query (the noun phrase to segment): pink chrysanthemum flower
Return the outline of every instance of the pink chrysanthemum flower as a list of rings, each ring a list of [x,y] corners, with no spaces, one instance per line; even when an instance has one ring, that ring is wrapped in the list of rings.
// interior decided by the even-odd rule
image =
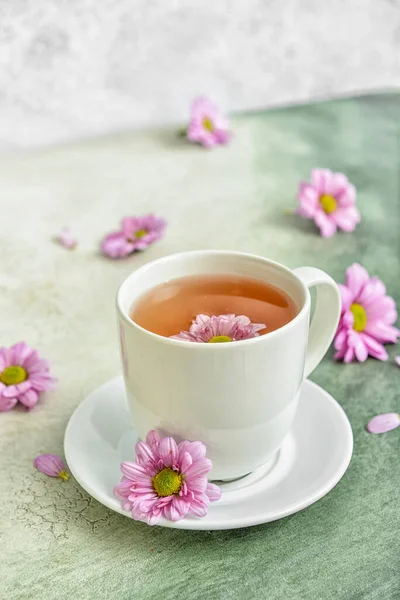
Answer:
[[[206,449],[203,443],[184,441],[178,444],[170,437],[160,438],[154,429],[147,434],[146,443],[140,441],[136,445],[136,462],[125,462],[121,464],[122,480],[114,489],[115,496],[121,500],[123,510],[130,511],[135,520],[144,521],[151,525],[157,524],[161,516],[173,521],[181,520],[187,515],[202,517],[206,515],[209,504],[221,498],[221,490],[215,485],[208,482],[207,475],[213,464],[205,457]]]
[[[215,105],[207,97],[199,97],[192,103],[191,110],[191,119],[187,131],[187,137],[189,141],[198,143],[207,148],[211,148],[217,145],[223,145],[229,142],[231,136],[227,119]]]
[[[369,355],[383,361],[387,360],[388,356],[383,344],[388,343],[395,343],[400,335],[400,330],[393,326],[397,318],[395,301],[390,297],[386,295],[386,289],[383,283],[376,277],[370,277],[367,271],[360,265],[355,263],[346,270],[346,281],[345,285],[338,284],[341,293],[342,307],[341,317],[335,338],[334,345],[336,350],[335,359],[348,363],[356,359],[361,362],[365,361]]]
[[[176,335],[170,337],[174,339],[192,342],[205,343],[215,343],[241,341],[259,336],[258,332],[266,327],[265,324],[257,323],[251,323],[250,319],[243,315],[237,316],[230,314],[215,316],[210,316],[203,314],[198,314],[194,320],[188,331],[183,331]]]
[[[48,390],[52,388],[55,380],[51,376],[49,372],[49,364],[47,361],[40,359],[38,352],[30,347],[24,342],[20,342],[8,348],[0,347],[0,411],[7,411],[11,409],[16,405],[18,401],[31,410],[37,404],[40,393]]]
[[[343,173],[334,173],[328,169],[313,169],[311,175],[311,183],[301,182],[299,187],[298,196],[299,206],[296,212],[304,218],[313,219],[320,230],[321,235],[326,238],[331,237],[338,228],[348,232],[353,231],[361,219],[360,214],[356,206],[356,190]]]
[[[147,247],[163,237],[166,226],[166,221],[154,215],[151,214],[140,217],[127,217],[122,220],[120,231],[112,232],[105,237],[101,245],[101,249],[104,254],[113,258],[118,258],[126,256],[136,251],[140,251],[146,249]]]

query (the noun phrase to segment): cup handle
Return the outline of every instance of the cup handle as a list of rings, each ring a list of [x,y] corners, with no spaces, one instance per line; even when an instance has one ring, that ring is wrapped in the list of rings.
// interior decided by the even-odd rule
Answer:
[[[336,332],[341,312],[341,300],[338,287],[334,280],[322,270],[312,267],[301,267],[293,270],[295,275],[300,278],[309,289],[317,285],[317,297],[315,311],[310,325],[308,345],[304,373],[304,377],[308,377],[321,361],[328,349]]]

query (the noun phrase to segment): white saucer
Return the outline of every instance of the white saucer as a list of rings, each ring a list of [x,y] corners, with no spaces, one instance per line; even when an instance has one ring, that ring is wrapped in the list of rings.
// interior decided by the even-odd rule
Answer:
[[[350,424],[342,408],[328,393],[312,382],[305,381],[302,388],[299,406],[291,432],[273,461],[248,476],[236,481],[220,485],[223,491],[221,500],[210,506],[207,516],[201,519],[187,518],[177,522],[173,522],[162,519],[158,525],[180,529],[199,530],[214,530],[240,528],[273,521],[292,514],[307,507],[328,493],[338,482],[344,474],[351,459],[353,447],[353,437]],[[133,446],[137,440],[137,435],[133,427],[126,400],[123,380],[119,376],[92,392],[75,410],[66,429],[64,445],[66,459],[69,467],[76,480],[90,495],[109,508],[130,518],[130,513],[122,511],[120,503],[113,495],[113,488],[120,479],[120,462],[134,459]]]

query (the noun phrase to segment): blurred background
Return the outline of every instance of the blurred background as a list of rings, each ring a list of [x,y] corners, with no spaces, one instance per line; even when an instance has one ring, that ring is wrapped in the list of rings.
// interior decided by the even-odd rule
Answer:
[[[56,0],[3,0],[0,4],[0,151],[36,147],[116,131],[187,121],[189,102],[198,94],[207,94],[225,110],[239,111],[304,102],[314,99],[345,96],[363,92],[389,90],[400,87],[400,0],[338,0],[331,2],[312,0],[179,0]]]

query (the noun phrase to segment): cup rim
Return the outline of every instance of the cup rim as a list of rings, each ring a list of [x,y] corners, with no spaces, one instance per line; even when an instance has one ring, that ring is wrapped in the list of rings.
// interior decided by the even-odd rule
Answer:
[[[213,351],[221,351],[221,348],[232,350],[239,345],[260,343],[263,340],[271,339],[271,337],[276,337],[295,325],[298,321],[304,317],[310,305],[310,296],[308,288],[302,279],[301,279],[289,268],[276,261],[254,254],[244,252],[225,250],[193,250],[170,254],[149,262],[143,265],[128,275],[119,286],[116,296],[116,305],[117,311],[120,316],[129,326],[133,327],[141,333],[160,343],[165,343],[174,346],[180,346],[186,348],[199,349],[205,347],[213,348]],[[161,263],[168,259],[174,259],[188,255],[192,256],[199,255],[212,255],[216,256],[221,255],[226,255],[249,258],[266,263],[270,264],[285,272],[295,280],[299,284],[303,291],[304,297],[304,302],[301,308],[295,317],[286,324],[279,328],[257,337],[237,341],[233,344],[208,344],[196,343],[185,340],[179,340],[153,333],[142,327],[132,320],[122,305],[122,295],[126,286],[131,279],[140,274],[154,265]]]

